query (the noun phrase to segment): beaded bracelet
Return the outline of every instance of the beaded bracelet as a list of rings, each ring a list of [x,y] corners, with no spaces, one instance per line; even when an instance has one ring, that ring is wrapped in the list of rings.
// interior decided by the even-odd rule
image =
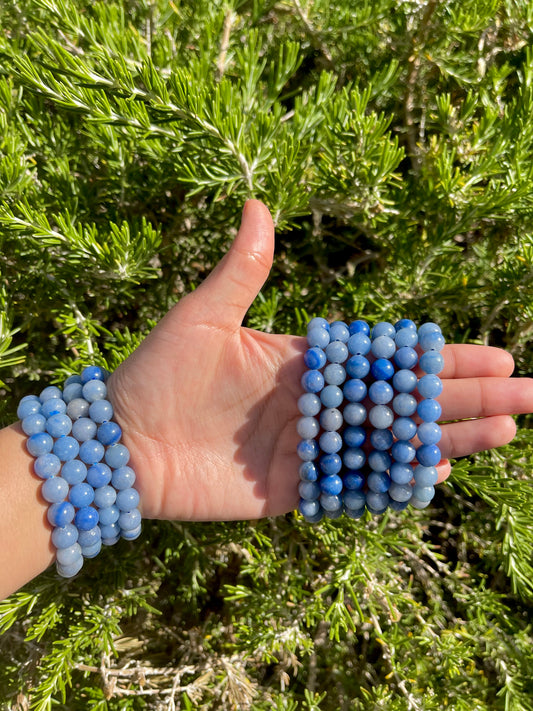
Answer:
[[[425,508],[433,498],[438,477],[436,467],[442,457],[438,445],[442,433],[437,422],[442,412],[437,399],[443,389],[439,374],[445,364],[441,352],[445,342],[440,327],[433,323],[424,323],[418,329],[413,321],[404,318],[395,324],[380,322],[371,330],[365,321],[357,320],[348,325],[340,320],[329,324],[324,318],[314,318],[307,325],[307,339],[309,347],[304,356],[307,369],[301,381],[305,393],[299,398],[298,405],[301,416],[296,427],[301,440],[296,450],[300,459],[299,511],[308,522],[319,522],[323,516],[336,519],[344,513],[352,518],[360,518],[366,510],[374,514],[383,513],[389,506],[396,511],[405,509],[409,503],[416,508]],[[419,379],[413,371],[416,366],[423,374]],[[421,421],[418,426],[412,418],[416,413]],[[412,442],[416,435],[420,444],[416,447]],[[419,359],[416,346],[422,353]]]
[[[138,508],[139,496],[134,486],[136,473],[128,466],[129,450],[120,441],[122,433],[119,425],[112,421],[113,407],[106,397],[108,372],[96,366],[88,366],[78,375],[69,376],[62,390],[54,386],[46,387],[39,396],[31,395],[22,398],[17,409],[23,430],[28,437],[26,445],[28,451],[35,459],[33,466],[35,474],[43,480],[41,491],[43,498],[50,504],[46,517],[52,527],[52,542],[56,549],[56,571],[63,577],[72,577],[82,569],[84,558],[94,558],[100,551],[102,545],[112,545],[120,539],[135,540],[141,533],[141,516]]]

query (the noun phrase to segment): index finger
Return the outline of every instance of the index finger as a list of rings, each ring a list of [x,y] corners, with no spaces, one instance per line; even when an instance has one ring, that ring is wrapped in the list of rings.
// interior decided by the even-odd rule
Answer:
[[[451,379],[485,377],[509,377],[514,369],[514,360],[511,354],[502,349],[494,347],[469,344],[451,344],[445,346],[442,351],[444,362],[443,371],[439,374],[442,379]]]

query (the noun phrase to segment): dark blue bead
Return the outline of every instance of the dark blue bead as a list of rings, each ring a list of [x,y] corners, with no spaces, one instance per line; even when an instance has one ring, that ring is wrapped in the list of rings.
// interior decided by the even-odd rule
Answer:
[[[98,511],[89,505],[78,510],[75,517],[75,526],[81,531],[86,531],[92,529],[98,524],[99,518]]]
[[[370,332],[370,328],[367,322],[363,320],[355,320],[349,324],[349,331],[351,336],[357,333],[363,333],[363,335],[369,336]]]
[[[308,349],[304,355],[304,361],[306,366],[311,369],[318,370],[322,368],[326,363],[326,354],[321,348],[313,347]]]
[[[313,440],[302,440],[297,446],[297,453],[300,459],[304,461],[311,461],[317,458],[319,453],[319,449],[317,443]]]
[[[401,319],[395,323],[395,327],[396,331],[407,328],[414,329],[416,332],[416,326],[415,322],[409,319],[403,318],[405,319]]]
[[[389,380],[394,374],[394,367],[392,363],[388,360],[383,358],[378,358],[371,366],[371,372],[373,377],[377,380]]]
[[[97,366],[88,366],[83,369],[81,375],[81,379],[82,385],[92,380],[96,380],[105,381],[105,374],[103,369]]]
[[[390,499],[389,503],[389,507],[394,510],[397,511],[401,511],[405,510],[408,506],[409,505],[409,501],[407,501],[399,502],[393,499]]]
[[[417,450],[416,456],[418,461],[424,466],[428,467],[432,466],[436,466],[440,461],[441,457],[441,453],[439,447],[435,445],[421,445]]]
[[[366,432],[363,427],[357,426],[349,426],[344,430],[343,435],[344,441],[347,447],[360,447],[364,444],[366,437]]]
[[[374,471],[369,474],[367,481],[368,485],[370,491],[377,493],[382,493],[388,491],[391,485],[391,481],[389,476],[383,471]]]
[[[390,430],[386,429],[373,429],[370,435],[370,441],[375,450],[388,450],[392,445],[393,440],[393,436]]]
[[[359,509],[353,509],[346,506],[345,508],[345,512],[348,517],[352,519],[357,519],[361,518],[364,514],[366,510],[366,506]]]
[[[367,358],[362,355],[352,355],[346,363],[346,371],[351,378],[357,378],[362,379],[366,377],[370,371],[370,364]]]
[[[320,482],[320,488],[323,493],[331,495],[336,495],[340,494],[343,488],[343,482],[341,478],[337,475],[331,475],[322,478]]]
[[[69,500],[74,507],[81,508],[90,506],[94,499],[94,491],[93,487],[86,483],[82,482],[71,487],[68,496]]]
[[[334,475],[338,474],[341,470],[342,466],[342,461],[339,455],[334,453],[322,456],[319,461],[319,465],[322,472],[326,475]]]
[[[117,423],[110,421],[100,425],[97,432],[97,439],[106,446],[110,446],[116,444],[120,439],[122,435],[122,431],[120,427]]]
[[[343,477],[343,485],[345,490],[360,490],[364,487],[365,483],[365,477],[361,473],[357,471],[349,470]]]
[[[301,384],[303,388],[306,392],[317,393],[323,389],[324,385],[324,380],[323,376],[321,372],[317,370],[307,370],[303,375],[301,379]]]

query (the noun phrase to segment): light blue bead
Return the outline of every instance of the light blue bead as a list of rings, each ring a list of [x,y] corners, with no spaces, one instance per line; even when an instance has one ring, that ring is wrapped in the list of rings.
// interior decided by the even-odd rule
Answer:
[[[401,319],[394,324],[395,328],[397,332],[401,330],[402,329],[408,328],[412,329],[416,331],[416,326],[415,322],[409,319],[403,318],[405,319]]]
[[[417,387],[419,394],[424,398],[437,398],[442,392],[443,387],[441,379],[437,375],[431,374],[427,374],[419,379]]]
[[[314,393],[318,393],[323,389],[324,385],[324,378],[321,372],[317,370],[308,370],[302,375],[301,382],[302,388],[307,392]]]
[[[396,345],[393,339],[386,335],[380,335],[372,341],[371,348],[372,354],[377,358],[391,359],[396,350]]]
[[[310,369],[318,370],[324,367],[326,363],[326,356],[324,351],[320,348],[316,347],[312,347],[305,352],[304,357],[304,362],[306,366]]]
[[[418,499],[414,496],[413,495],[409,502],[410,505],[415,508],[419,509],[423,509],[429,506],[430,501],[422,501]]]
[[[83,369],[81,376],[81,381],[83,384],[87,383],[92,380],[105,381],[105,372],[101,367],[97,366],[88,366]]]
[[[366,461],[366,456],[364,452],[361,448],[347,448],[342,455],[343,462],[347,469],[356,470],[361,469],[364,465]]]
[[[401,417],[410,417],[416,412],[417,404],[415,397],[407,393],[399,393],[394,399],[392,404],[394,412]]]
[[[444,366],[444,360],[442,356],[439,352],[435,351],[427,351],[421,355],[419,362],[420,368],[426,373],[437,374],[441,372]]]
[[[72,427],[72,420],[65,414],[54,414],[47,419],[46,430],[52,437],[57,438],[70,434]]]
[[[394,355],[394,360],[398,368],[403,369],[411,369],[415,367],[418,361],[418,354],[412,347],[405,346],[398,349]]]
[[[322,493],[320,497],[320,504],[325,511],[332,512],[337,510],[342,509],[343,503],[342,498],[337,495],[331,495]]]
[[[329,454],[335,453],[339,451],[342,447],[342,437],[336,432],[330,432],[325,432],[320,436],[319,443],[320,448],[324,453]]]
[[[109,525],[118,521],[120,515],[120,511],[116,505],[112,504],[112,505],[105,507],[99,509],[99,523],[102,525]],[[111,488],[110,486],[105,488]]]
[[[97,542],[90,546],[83,547],[81,548],[83,557],[89,559],[95,558],[101,551],[102,545],[101,538]]]
[[[76,438],[79,442],[87,441],[95,437],[97,430],[97,426],[95,422],[89,418],[85,417],[81,417],[72,423],[72,436]]]
[[[320,488],[322,492],[331,495],[337,495],[341,493],[343,488],[343,482],[340,476],[336,475],[330,475],[322,478],[320,482]]]
[[[323,405],[328,408],[337,408],[342,404],[344,396],[343,395],[343,391],[337,386],[331,385],[327,385],[320,394],[320,399]]]
[[[299,469],[299,475],[301,480],[308,481],[316,481],[318,478],[318,470],[316,466],[313,462],[301,462]],[[126,486],[122,488],[127,488]]]
[[[47,453],[51,452],[54,443],[52,438],[47,432],[41,432],[30,436],[26,442],[26,447],[28,451],[32,456],[37,457]]]
[[[24,432],[27,436],[30,436],[45,431],[46,422],[46,418],[42,414],[38,413],[32,413],[23,419],[21,425]]]
[[[366,495],[362,491],[354,490],[348,490],[344,492],[343,499],[345,506],[351,509],[355,510],[364,509],[366,502]]]
[[[410,484],[399,484],[392,482],[388,492],[391,499],[398,502],[407,502],[412,496],[412,488]]]
[[[104,382],[97,380],[91,380],[83,385],[82,393],[84,398],[90,403],[98,400],[102,400],[106,398],[107,394],[107,388]]]
[[[114,538],[120,535],[120,528],[117,522],[115,523],[100,527],[103,541]]]
[[[112,471],[112,484],[115,489],[119,490],[133,487],[136,477],[133,469],[128,466],[123,466]],[[307,466],[315,466],[310,463]]]
[[[132,488],[124,489],[117,492],[116,504],[118,508],[122,511],[130,511],[137,507],[139,503],[139,495],[136,489]]]
[[[60,414],[65,414],[67,406],[65,402],[61,399],[55,398],[51,398],[45,401],[41,406],[41,413],[45,418],[49,418],[53,415]]]
[[[121,537],[125,540],[130,540],[128,541],[134,540],[139,537],[142,527],[140,524],[138,527],[132,530],[126,531],[128,530],[122,530],[121,533]]]
[[[360,402],[366,397],[367,393],[367,387],[363,380],[357,379],[350,379],[344,383],[343,390],[344,398],[350,402]]]
[[[437,465],[440,461],[441,457],[441,453],[439,447],[436,445],[422,445],[418,447],[416,455],[418,462],[424,466],[428,467]]]
[[[301,481],[298,488],[299,494],[302,499],[309,500],[315,500],[319,498],[321,490],[318,484],[314,482],[305,481]]]
[[[79,452],[79,443],[72,436],[62,436],[54,442],[53,448],[53,452],[61,461],[66,462],[76,458]]]
[[[97,510],[91,506],[86,506],[78,510],[75,516],[75,524],[80,531],[87,531],[95,527],[99,521],[99,515]]]
[[[344,407],[343,414],[344,420],[348,425],[357,426],[362,425],[365,421],[367,417],[367,412],[365,407],[360,403],[349,403]]]
[[[70,403],[74,399],[82,397],[82,387],[81,383],[72,383],[65,386],[63,393],[63,399],[66,404]]]
[[[408,441],[402,440],[398,440],[392,445],[391,452],[392,457],[396,462],[405,463],[409,463],[414,459],[416,454],[416,450],[413,444]]]
[[[98,441],[93,439],[82,443],[80,446],[79,455],[80,459],[87,464],[93,464],[100,461],[103,457],[105,452],[104,446]]]
[[[366,431],[361,427],[348,426],[344,431],[343,435],[344,441],[347,447],[361,447],[364,443],[366,439]]]
[[[430,501],[434,498],[435,490],[433,486],[420,486],[417,482],[413,488],[413,497],[421,501]]]
[[[380,493],[388,491],[391,485],[391,481],[389,476],[387,475],[385,471],[372,471],[368,476],[367,482],[369,490],[373,492]]]
[[[100,487],[95,489],[94,498],[94,505],[98,507],[101,510],[103,510],[114,505],[116,498],[117,493],[116,489],[109,485],[104,485]]]
[[[57,562],[61,565],[66,566],[72,565],[74,563],[79,559],[82,554],[81,550],[81,546],[76,542],[70,546],[63,548],[57,550],[56,557]]]
[[[121,512],[118,522],[123,534],[126,531],[132,531],[136,529],[140,526],[141,522],[141,515],[138,509],[133,510],[128,512]]]
[[[378,380],[373,382],[370,386],[368,393],[371,401],[376,404],[386,404],[392,400],[394,393],[393,389],[390,384],[385,381]]]
[[[320,504],[318,500],[314,500],[312,501],[308,500],[300,499],[298,509],[301,514],[306,517],[310,517],[315,515],[321,510]]]
[[[417,433],[421,443],[424,444],[436,444],[440,441],[442,434],[441,428],[439,426],[436,422],[422,422],[418,427],[418,431]]]
[[[97,432],[97,439],[106,446],[110,446],[116,444],[120,439],[122,435],[122,431],[119,425],[114,422],[106,422],[101,424]]]
[[[390,476],[393,482],[400,484],[407,484],[412,481],[413,475],[413,467],[408,464],[398,463],[396,462],[391,465],[390,472]]]
[[[329,333],[330,337],[330,342],[336,341],[340,341],[345,343],[349,340],[350,335],[348,327],[344,322],[336,321],[331,324]]]
[[[311,461],[317,458],[319,453],[319,449],[317,444],[315,440],[303,440],[297,444],[297,454],[299,458],[303,461]]]
[[[111,537],[105,537],[107,538],[102,537],[102,545],[111,546],[116,544],[120,539],[120,533],[116,535]],[[112,530],[117,530],[121,531],[117,524],[113,524],[112,526]]]
[[[382,321],[377,323],[372,330],[372,338],[376,339],[381,336],[394,337],[396,330],[392,324],[386,321]]]
[[[426,422],[432,422],[437,421],[440,417],[442,413],[442,409],[440,404],[437,400],[433,399],[426,399],[419,402],[417,409],[417,413],[422,420]]]
[[[322,405],[320,398],[316,394],[312,393],[304,393],[298,400],[298,408],[300,412],[303,416],[315,416],[320,412]]]
[[[435,466],[426,467],[419,464],[414,470],[414,476],[416,484],[423,487],[428,486],[434,486],[437,482],[438,478],[438,474],[437,470]]]
[[[368,455],[368,463],[371,469],[375,472],[383,472],[389,469],[391,465],[391,458],[389,454],[385,451],[379,450],[372,450]]]
[[[365,482],[365,478],[360,472],[349,470],[343,477],[343,485],[344,489],[349,491],[360,490],[364,488]]]
[[[426,322],[421,324],[418,330],[419,337],[431,333],[441,333],[441,328],[436,323],[432,322]]]
[[[349,331],[351,336],[357,333],[362,333],[368,337],[370,333],[370,328],[367,322],[363,320],[355,320],[349,324]]]
[[[66,413],[71,419],[73,421],[74,421],[82,417],[87,417],[89,414],[89,403],[85,399],[81,398],[75,398],[68,403]]]
[[[56,549],[65,548],[77,542],[79,533],[75,525],[71,524],[66,524],[65,526],[53,528],[51,538],[52,542]]]
[[[317,327],[322,328],[329,332],[330,327],[329,323],[325,318],[321,317],[314,317],[308,322],[307,327],[307,332]]]
[[[127,465],[130,457],[129,451],[125,445],[121,444],[116,444],[107,448],[105,455],[105,461],[111,468],[115,469]]]
[[[57,398],[62,399],[62,391],[58,387],[54,386],[48,386],[41,391],[39,397],[41,404],[47,400],[51,398]]]
[[[55,454],[51,453],[47,453],[40,456],[34,461],[33,466],[35,474],[41,478],[46,479],[58,475],[61,469],[61,462]]]
[[[78,542],[82,548],[89,547],[94,545],[101,540],[101,536],[100,527],[97,525],[92,528],[88,530],[83,530],[79,531],[78,538]]]
[[[422,335],[419,334],[419,346],[425,351],[441,351],[445,344],[445,340],[441,333],[432,332]]]
[[[352,355],[346,363],[346,371],[351,378],[355,378],[362,379],[366,377],[370,371],[370,364],[367,358],[362,355]]]
[[[406,346],[413,348],[417,345],[418,341],[418,335],[416,330],[412,328],[405,328],[398,330],[394,338],[397,347],[400,348]]]
[[[389,496],[387,492],[382,492],[368,491],[366,497],[366,501],[367,507],[371,512],[376,514],[381,513],[386,509],[389,503]]]
[[[62,477],[72,486],[84,481],[87,471],[86,465],[77,459],[73,459],[64,463],[61,472]]]
[[[74,508],[70,502],[66,501],[60,501],[62,502],[57,502],[50,505],[47,512],[47,519],[52,526],[57,526],[62,527],[73,522],[75,512]]]
[[[336,363],[332,363],[327,365],[324,369],[323,373],[326,384],[337,385],[341,385],[345,381],[346,377],[346,372],[345,368],[341,365]]]
[[[110,420],[113,416],[113,408],[111,404],[108,400],[98,400],[90,404],[89,411],[89,417],[97,423],[102,423]]]
[[[403,370],[398,370],[394,375],[392,381],[393,386],[398,393],[409,393],[413,391],[417,385],[417,378],[414,372],[405,369]]]
[[[394,419],[394,414],[388,406],[384,405],[376,405],[370,409],[368,414],[368,418],[373,427],[380,429],[386,429],[391,426]]]
[[[388,450],[392,446],[393,440],[392,432],[388,429],[375,429],[371,431],[370,438],[370,442],[373,448],[379,451]]]
[[[316,327],[307,332],[307,342],[310,347],[315,347],[324,348],[330,343],[329,331],[324,328]]]
[[[333,341],[326,346],[325,351],[327,358],[330,363],[343,363],[347,360],[348,356],[348,348],[343,342],[339,341]]]
[[[39,399],[35,395],[30,395],[22,398],[19,403],[17,410],[17,417],[22,420],[31,415],[40,413],[41,404]]]
[[[83,566],[83,556],[80,556],[76,561],[69,565],[62,565],[58,563],[56,565],[56,569],[59,576],[66,578],[70,578],[75,576],[80,571]]]
[[[326,476],[338,474],[342,468],[342,461],[340,456],[335,453],[327,454],[322,456],[319,461],[320,469]]]
[[[400,440],[411,440],[417,433],[417,427],[415,423],[411,418],[405,417],[400,417],[395,419],[392,426],[392,431],[395,437]]]
[[[54,503],[63,501],[67,496],[69,492],[69,485],[62,477],[54,476],[43,481],[41,488],[41,493],[43,497],[47,502]]]
[[[361,332],[351,335],[347,342],[347,347],[350,354],[354,355],[365,356],[370,352],[372,344],[369,337]]]
[[[402,511],[406,509],[408,507],[409,501],[401,502],[399,502],[391,498],[390,498],[389,502],[389,506],[392,510],[397,511]]]
[[[81,384],[82,382],[81,376],[76,374],[73,374],[66,379],[64,384],[64,388],[72,384]]]
[[[371,364],[371,373],[375,380],[389,380],[394,374],[394,367],[392,363],[388,360],[383,358],[379,358]]]
[[[74,507],[79,508],[90,506],[94,499],[94,488],[87,483],[83,482],[72,486],[68,494],[69,500]]]
[[[320,418],[320,425],[323,430],[330,431],[335,431],[340,429],[343,423],[343,417],[341,413],[338,409],[334,408],[330,408],[322,411]]]

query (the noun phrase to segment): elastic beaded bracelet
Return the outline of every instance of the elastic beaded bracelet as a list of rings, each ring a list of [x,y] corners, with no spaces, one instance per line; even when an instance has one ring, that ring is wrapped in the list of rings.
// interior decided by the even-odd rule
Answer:
[[[21,398],[16,415],[22,420],[22,429],[28,435],[27,450],[35,459],[33,467],[36,475],[43,479],[41,491],[43,497],[50,505],[46,516],[52,528],[52,542],[56,549],[56,565],[58,573],[64,577],[71,577],[81,570],[84,558],[95,558],[103,545],[113,545],[121,538],[134,541],[141,533],[141,516],[138,509],[139,497],[134,487],[135,473],[128,465],[129,451],[120,441],[122,432],[119,425],[112,421],[113,407],[106,397],[107,372],[96,366],[88,366],[78,375],[69,376],[62,390],[54,386],[45,388],[38,397],[33,395]]]
[[[436,467],[442,456],[437,446],[442,434],[437,422],[442,412],[437,399],[443,389],[439,376],[444,364],[441,352],[445,342],[440,329],[435,323],[425,323],[418,329],[411,319],[402,319],[395,324],[380,322],[372,328],[361,319],[347,325],[339,320],[330,324],[323,318],[314,318],[309,322],[307,330],[308,349],[304,355],[304,362],[308,369],[302,376],[301,383],[305,393],[297,400],[301,416],[296,427],[301,439],[296,451],[300,459],[299,511],[308,522],[318,522],[325,516],[336,519],[344,513],[352,518],[360,518],[366,510],[375,514],[381,514],[389,507],[400,512],[410,503],[414,508],[425,508],[431,501],[438,476]],[[413,371],[417,366],[424,373],[419,379]],[[412,418],[416,414],[422,422],[418,426]],[[417,448],[412,441],[416,436],[420,442]]]

